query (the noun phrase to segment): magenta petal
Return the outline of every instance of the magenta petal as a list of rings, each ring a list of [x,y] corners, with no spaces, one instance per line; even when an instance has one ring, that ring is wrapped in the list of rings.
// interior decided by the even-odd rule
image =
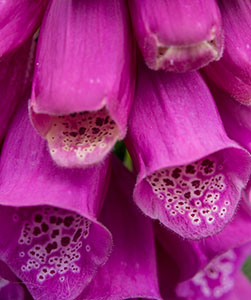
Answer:
[[[218,234],[199,241],[193,241],[181,238],[179,235],[167,230],[161,226],[156,226],[155,231],[158,239],[161,245],[176,264],[179,271],[179,279],[182,281],[192,277],[200,270],[206,266],[212,259],[231,249],[241,246],[251,241],[250,233],[251,229],[250,215],[241,204],[237,213],[229,224]]]
[[[244,246],[240,248],[233,249],[226,252],[212,260],[206,267],[197,273],[194,277],[187,281],[180,283],[177,287],[176,291],[178,296],[183,297],[188,300],[209,300],[222,299],[228,295],[234,287],[235,282],[235,278],[239,271],[244,260],[251,251],[251,244],[249,244]],[[238,285],[238,282],[235,283]]]
[[[3,300],[28,300],[28,299],[25,294],[25,289],[17,282],[13,283],[1,278],[0,279],[0,299]]]
[[[109,176],[109,161],[107,160],[95,167],[83,170],[77,169],[65,169],[55,166],[49,155],[44,141],[36,133],[29,122],[27,109],[24,105],[19,110],[10,128],[3,148],[0,165],[1,175],[0,203],[7,206],[2,206],[0,212],[0,257],[26,285],[34,299],[63,300],[75,299],[89,283],[95,274],[98,267],[105,263],[110,253],[112,244],[111,235],[107,229],[96,220],[102,207],[103,199],[106,195],[107,183]]]
[[[107,197],[101,216],[101,221],[112,232],[114,243],[114,249],[108,261],[99,271],[90,285],[79,298],[79,300],[119,300],[140,298],[141,299],[161,299],[159,293],[157,280],[153,231],[151,221],[142,215],[132,201],[132,191],[134,184],[134,178],[119,162],[114,160],[111,182]]]
[[[52,2],[42,24],[37,53],[36,64],[30,110],[32,122],[40,134],[47,139],[51,155],[55,162],[59,165],[67,167],[82,167],[99,162],[109,153],[117,140],[124,138],[126,132],[127,120],[132,100],[134,85],[134,50],[131,35],[127,7],[124,0],[112,0],[76,1],[62,0]]]
[[[218,60],[221,56],[223,49],[223,32],[221,26],[221,18],[218,6],[215,0],[201,0],[197,1],[191,0],[157,0],[153,1],[149,0],[131,0],[129,1],[134,29],[139,46],[147,64],[150,68],[156,70],[163,69],[169,71],[182,72],[199,68],[206,65],[213,60]]]
[[[41,22],[48,0],[8,0],[6,1],[1,1],[0,6],[0,14],[1,18],[0,25],[0,57],[7,53],[12,51],[24,42],[28,38],[34,33],[39,26]]]
[[[194,239],[206,237],[221,231],[232,218],[242,192],[250,176],[250,155],[227,137],[212,98],[207,87],[199,75],[194,72],[183,74],[178,74],[151,71],[142,66],[139,72],[135,101],[130,117],[128,135],[126,140],[128,148],[139,174],[134,192],[134,199],[143,212],[152,218],[160,220],[163,224],[184,237]]]
[[[16,51],[0,60],[0,108],[1,112],[0,119],[0,141],[5,134],[8,123],[13,113],[16,108],[18,102],[23,100],[23,98],[27,97],[27,92],[29,92],[30,86],[31,73],[29,68],[32,63],[32,59],[34,55],[34,42],[31,40],[29,40]]]
[[[250,299],[251,297],[251,286],[249,280],[241,273],[243,272],[239,272],[236,276],[235,281],[235,283],[234,287],[230,293],[223,299],[226,300],[243,300]]]
[[[225,35],[225,46],[223,55],[220,61],[214,62],[205,68],[205,73],[220,87],[232,95],[235,99],[244,104],[251,105],[251,45],[250,41],[251,29],[251,2],[248,0],[223,0],[218,2],[220,7],[223,20],[223,27]]]
[[[228,94],[218,89],[211,87],[212,92],[222,119],[225,129],[229,137],[236,141],[250,152],[251,152],[251,106],[246,106],[236,101]]]

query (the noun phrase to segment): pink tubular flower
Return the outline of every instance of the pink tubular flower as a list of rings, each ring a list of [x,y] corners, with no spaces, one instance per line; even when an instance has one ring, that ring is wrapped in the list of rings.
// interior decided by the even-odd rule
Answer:
[[[137,204],[145,214],[155,219],[159,219],[163,224],[184,237],[194,239],[206,237],[221,231],[232,218],[241,195],[241,191],[246,185],[250,175],[250,155],[227,137],[208,89],[202,79],[197,73],[175,74],[161,72],[155,73],[141,66],[139,72],[135,100],[129,122],[128,136],[126,142],[138,173],[137,183],[134,192],[134,198]]]
[[[101,161],[112,148],[117,140],[124,138],[126,131],[127,119],[132,100],[134,84],[133,66],[134,62],[133,44],[130,34],[127,6],[123,0],[111,0],[77,1],[62,0],[51,2],[43,22],[39,39],[30,108],[31,118],[34,126],[43,137],[47,139],[51,156],[58,165],[69,167],[84,167]]]
[[[77,300],[113,300],[136,299],[136,298],[158,300],[162,299],[159,293],[156,266],[156,259],[152,226],[151,222],[138,211],[132,200],[132,192],[135,181],[132,175],[119,162],[114,160],[110,186],[100,220],[111,232],[113,237],[114,245],[113,251],[108,261],[104,266],[100,268],[96,276],[84,292]]]
[[[193,241],[181,238],[180,236],[164,228],[163,226],[155,225],[155,229],[156,237],[168,256],[175,262],[178,275],[178,280],[181,281],[187,280],[192,277],[209,263],[214,258],[230,250],[244,245],[251,241],[250,235],[251,229],[250,215],[246,210],[244,203],[244,200],[241,200],[241,204],[237,212],[232,221],[228,223],[224,230],[219,233],[218,234],[199,241]],[[166,259],[162,259],[163,262]]]
[[[9,0],[5,1],[0,1],[0,58],[5,54],[13,51],[30,37],[36,31],[40,24],[47,4],[48,0]]]
[[[182,72],[199,68],[206,65],[211,61],[220,59],[223,49],[223,32],[221,26],[221,18],[218,6],[215,0],[171,0],[167,1],[163,0],[129,0],[131,12],[134,28],[139,46],[147,64],[151,69],[156,70],[163,69],[169,71]]]
[[[0,204],[6,206],[1,206],[0,213],[0,259],[7,264],[17,277],[24,282],[34,299],[63,300],[74,300],[89,283],[95,274],[98,267],[105,263],[111,250],[112,241],[110,233],[102,224],[97,221],[106,192],[106,183],[109,178],[109,164],[108,160],[94,167],[83,170],[76,169],[66,170],[54,165],[47,151],[45,143],[34,131],[28,119],[28,113],[25,106],[21,106],[11,126],[3,147],[0,165]]]
[[[251,104],[251,45],[250,41],[251,29],[251,2],[248,0],[221,0],[219,3],[223,19],[223,25],[225,36],[225,47],[223,56],[221,60],[213,63],[205,68],[205,73],[220,87],[232,95],[235,99],[244,104],[249,105]]]
[[[208,300],[225,299],[227,300],[234,286],[238,286],[238,282],[235,278],[240,271],[240,269],[244,260],[251,251],[251,245],[250,243],[241,247],[230,250],[217,257],[210,262],[206,267],[198,272],[194,277],[187,281],[180,283],[177,287],[176,291],[178,296],[186,299],[187,300]],[[249,291],[246,296],[248,300],[251,295],[251,290],[249,287]]]

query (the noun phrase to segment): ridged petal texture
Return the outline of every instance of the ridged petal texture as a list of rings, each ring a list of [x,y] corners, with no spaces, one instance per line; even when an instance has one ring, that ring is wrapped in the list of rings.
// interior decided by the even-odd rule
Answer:
[[[96,166],[85,170],[73,169],[69,170],[57,167],[52,161],[46,148],[46,143],[34,130],[30,124],[26,105],[22,105],[19,110],[10,128],[3,147],[0,164],[0,215],[0,259],[7,264],[17,277],[25,283],[32,296],[36,300],[41,299],[56,300],[71,300],[76,298],[89,283],[95,274],[99,266],[105,263],[111,251],[112,241],[110,232],[101,224],[97,221],[107,189],[106,184],[109,179],[109,164],[107,160]]]
[[[213,60],[217,60],[221,57],[223,49],[223,32],[221,26],[221,18],[218,6],[215,0],[157,0],[153,1],[149,0],[129,0],[130,7],[134,28],[139,46],[147,64],[150,68],[156,70],[163,69],[169,71],[182,72],[197,69],[206,65]]]
[[[0,57],[14,50],[29,38],[36,31],[40,24],[42,20],[43,15],[47,5],[48,0],[2,0],[0,3]]]
[[[96,276],[78,300],[111,300],[138,299],[162,299],[159,293],[157,275],[156,258],[152,225],[150,219],[142,215],[133,202],[132,196],[132,192],[135,181],[132,175],[123,167],[121,163],[114,159],[111,180],[109,189],[100,220],[112,233],[114,244],[113,251],[106,264],[100,268]]]
[[[213,63],[205,68],[205,73],[220,87],[229,93],[238,101],[249,106],[251,103],[251,44],[250,40],[251,30],[251,2],[248,0],[221,0],[219,3],[223,20],[223,25],[225,36],[225,46],[223,55],[221,60]]]
[[[134,192],[134,198],[137,204],[145,214],[155,219],[159,219],[163,224],[184,237],[194,239],[206,237],[221,231],[232,218],[240,198],[242,190],[246,185],[250,175],[250,155],[236,143],[228,138],[223,127],[212,97],[206,85],[200,76],[195,72],[183,74],[163,73],[165,72],[154,73],[142,65],[139,70],[139,74],[136,92],[136,96],[129,122],[129,128],[126,142],[138,173],[137,183]]]
[[[47,139],[51,155],[55,162],[59,165],[67,167],[82,167],[102,161],[106,154],[110,151],[117,140],[125,136],[128,115],[131,105],[134,87],[134,50],[129,23],[127,7],[124,0],[89,0],[85,1],[79,0],[63,0],[59,1],[52,1],[42,24],[37,53],[36,64],[31,101],[31,117],[35,127],[43,137]]]

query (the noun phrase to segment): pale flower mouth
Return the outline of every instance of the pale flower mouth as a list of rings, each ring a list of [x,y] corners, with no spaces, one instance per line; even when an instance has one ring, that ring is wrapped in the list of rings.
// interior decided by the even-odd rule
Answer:
[[[117,124],[113,121],[108,112],[104,107],[101,110],[92,112],[82,112],[61,116],[51,116],[51,126],[46,136],[52,157],[58,164],[63,166],[69,163],[75,166],[81,166],[84,164],[91,164],[103,159],[105,155],[109,152],[119,137],[120,133]]]
[[[181,72],[185,71],[189,68],[196,69],[198,62],[201,66],[206,65],[211,61],[219,59],[221,55],[221,48],[218,44],[215,37],[198,43],[187,45],[173,45],[167,46],[159,44],[157,45],[156,64],[155,69],[164,69],[168,66],[168,71],[174,71]],[[194,64],[194,66],[190,64]]]

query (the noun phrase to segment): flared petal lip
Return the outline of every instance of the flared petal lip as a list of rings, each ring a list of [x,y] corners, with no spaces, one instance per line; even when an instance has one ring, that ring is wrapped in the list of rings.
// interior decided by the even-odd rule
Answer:
[[[246,154],[250,161],[250,163],[248,167],[248,172],[247,172],[250,176],[251,172],[251,155],[247,150],[243,148],[233,141],[225,137],[225,141],[220,145],[212,151],[211,149],[202,153],[198,156],[191,156],[189,160],[182,158],[178,160],[176,160],[173,164],[169,164],[167,165],[163,162],[155,166],[150,169],[145,169],[144,171],[143,167],[139,172],[135,188],[136,188],[138,184],[148,176],[153,173],[161,169],[178,166],[185,165],[201,159],[214,153],[225,150],[238,150]],[[245,183],[245,188],[248,182],[248,178]]]

